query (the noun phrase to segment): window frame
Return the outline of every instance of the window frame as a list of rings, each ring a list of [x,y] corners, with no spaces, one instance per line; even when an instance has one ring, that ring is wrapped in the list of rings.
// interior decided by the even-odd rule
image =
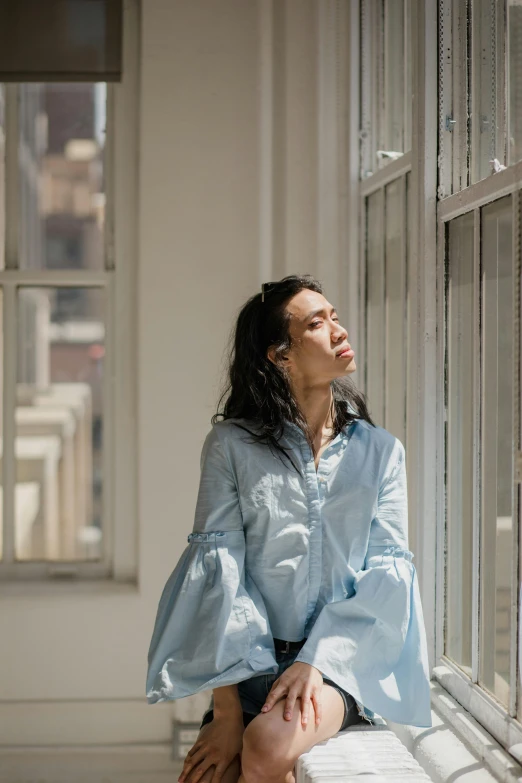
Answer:
[[[519,522],[512,529],[513,558],[511,579],[512,585],[510,659],[510,680],[516,687],[511,687],[508,709],[478,683],[480,646],[479,633],[480,543],[480,502],[478,481],[474,486],[473,511],[473,576],[472,609],[473,616],[472,643],[472,671],[470,679],[444,652],[444,618],[445,610],[443,590],[439,590],[436,665],[433,669],[433,677],[499,741],[517,760],[522,761],[522,752],[513,747],[522,743],[522,689],[519,660],[522,650],[519,644],[520,602],[512,599],[520,592],[520,526],[521,522],[520,473],[517,481],[515,460],[512,479],[518,485],[513,508],[513,518]],[[465,189],[439,201],[437,210],[438,236],[437,267],[438,271],[440,340],[439,353],[440,368],[444,368],[447,334],[447,324],[445,316],[446,301],[447,227],[452,219],[470,212],[474,214],[474,237],[475,303],[480,294],[480,250],[481,208],[506,195],[512,195],[513,225],[513,279],[520,281],[514,288],[513,358],[515,365],[512,372],[515,380],[513,430],[518,441],[518,459],[520,464],[522,436],[520,359],[522,340],[520,305],[522,291],[521,242],[522,167],[521,161],[504,170],[477,182]],[[444,553],[446,531],[445,498],[442,494],[438,504],[438,551]],[[473,380],[475,408],[474,435],[481,432],[480,411],[482,401],[478,369]],[[444,373],[440,372],[438,395],[442,401],[444,428],[447,420],[446,414]],[[480,436],[474,446],[474,474],[479,476]],[[479,324],[474,324],[474,348],[479,350],[481,337]],[[445,456],[443,443],[441,454]]]
[[[3,519],[13,519],[16,462],[14,452],[16,392],[16,328],[18,286],[87,287],[103,288],[106,298],[106,353],[103,382],[104,405],[103,472],[103,558],[99,561],[14,561],[14,528],[4,524],[3,559],[0,563],[0,582],[46,582],[66,579],[68,591],[72,579],[81,582],[104,579],[113,582],[137,584],[138,545],[137,448],[137,336],[135,315],[137,304],[137,262],[139,83],[139,43],[140,11],[139,0],[123,0],[123,77],[120,83],[107,83],[106,194],[104,265],[100,270],[38,270],[16,269],[18,224],[13,213],[17,208],[17,150],[18,136],[17,105],[17,84],[6,84],[6,178],[5,189],[6,213],[5,269],[0,270],[0,287],[3,291],[4,378],[11,382],[5,382],[3,402],[4,441],[3,468]]]

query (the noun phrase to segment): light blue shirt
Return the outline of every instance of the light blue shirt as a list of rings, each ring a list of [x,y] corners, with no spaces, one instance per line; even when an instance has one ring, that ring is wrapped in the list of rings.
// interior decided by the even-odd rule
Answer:
[[[239,682],[258,675],[277,673],[273,637],[292,641],[307,640],[295,659],[310,664],[353,696],[361,714],[375,724],[386,720],[423,727],[431,727],[429,672],[425,627],[413,554],[408,549],[408,521],[405,452],[402,442],[383,428],[358,419],[336,436],[322,453],[317,472],[311,450],[300,427],[287,420],[280,445],[291,447],[291,456],[305,475],[301,478],[283,456],[284,464],[266,445],[258,444],[234,422],[253,430],[253,423],[243,419],[229,419],[215,423],[206,437],[201,454],[201,475],[193,528],[188,544],[166,583],[160,599],[148,656],[146,695],[149,704],[185,697],[194,693]]]

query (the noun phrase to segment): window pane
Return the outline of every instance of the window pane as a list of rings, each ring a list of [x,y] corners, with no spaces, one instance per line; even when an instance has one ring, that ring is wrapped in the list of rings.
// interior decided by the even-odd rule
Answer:
[[[412,74],[412,23],[411,19],[412,15],[411,4],[411,0],[405,0],[405,39],[404,43],[405,61],[405,106],[404,121],[405,125],[404,130],[404,152],[409,151],[412,147],[412,102],[413,97]]]
[[[410,0],[361,0],[361,47],[360,51],[361,131],[361,178],[366,178],[411,149],[412,75],[411,64],[411,25]]]
[[[481,603],[481,649],[479,678],[481,683],[507,706],[509,698],[510,674],[510,622],[512,533],[513,385],[513,333],[512,202],[510,195],[482,209],[482,307],[483,375],[482,386],[483,408],[482,426]]]
[[[16,421],[16,559],[21,560],[55,560],[96,559],[102,555],[102,464],[104,329],[104,291],[92,288],[22,288],[18,303],[18,371]]]
[[[386,0],[385,5],[385,114],[386,120],[385,149],[389,151],[400,152],[406,151],[404,140],[405,124],[405,109],[407,105],[411,108],[411,87],[404,84],[407,71],[405,60],[405,33],[404,0]]]
[[[384,227],[383,190],[379,190],[367,198],[367,218],[366,235],[367,239],[366,256],[366,288],[367,292],[366,325],[367,370],[366,385],[369,404],[371,412],[377,423],[383,424],[384,420],[384,257],[383,253]]]
[[[508,150],[509,162],[514,163],[522,159],[522,6],[518,0],[508,0],[508,103],[509,121]]]
[[[473,504],[473,384],[476,356],[473,338],[473,326],[476,315],[474,310],[473,239],[473,214],[468,214],[451,221],[449,228],[449,251],[447,321],[447,467],[446,485],[447,513],[446,607],[445,654],[471,675],[472,600]]]
[[[473,153],[472,170],[472,182],[477,181],[489,175],[491,171],[490,161],[496,157],[496,135],[497,125],[495,97],[496,93],[496,68],[495,55],[496,33],[496,7],[490,0],[474,0],[472,8],[473,36],[473,54],[477,84],[475,85],[474,98],[475,103],[471,129]],[[500,162],[504,164],[503,158]]]
[[[20,84],[20,206],[19,255],[21,268],[72,269],[100,269],[104,263],[104,241],[103,234],[105,206],[103,155],[105,140],[106,84]]]
[[[386,313],[385,342],[386,346],[385,363],[385,427],[405,444],[406,434],[406,254],[406,222],[405,199],[405,180],[401,178],[388,185],[385,189],[386,206],[385,213],[385,261]]]

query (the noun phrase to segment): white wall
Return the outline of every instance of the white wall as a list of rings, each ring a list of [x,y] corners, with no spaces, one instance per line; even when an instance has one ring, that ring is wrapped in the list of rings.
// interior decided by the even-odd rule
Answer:
[[[199,478],[199,454],[215,408],[226,339],[240,305],[265,281],[293,272],[318,274],[326,286],[325,293],[336,304],[353,340],[354,329],[343,311],[342,242],[337,242],[337,201],[319,211],[319,184],[335,167],[335,157],[319,155],[320,130],[316,111],[323,94],[319,79],[317,47],[319,23],[318,2],[309,0],[142,0],[139,192],[138,352],[139,446],[139,588],[57,584],[46,590],[29,586],[0,602],[3,629],[0,650],[0,734],[3,744],[85,744],[169,739],[171,714],[189,699],[172,704],[147,705],[145,697],[146,657],[160,592],[182,552],[191,529]],[[331,227],[321,241],[318,228],[321,223]]]

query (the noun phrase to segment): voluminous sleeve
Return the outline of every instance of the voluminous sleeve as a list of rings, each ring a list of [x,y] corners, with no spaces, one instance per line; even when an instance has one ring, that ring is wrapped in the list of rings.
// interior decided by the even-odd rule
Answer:
[[[398,459],[379,491],[376,515],[371,524],[369,541],[363,569],[355,573],[352,596],[323,606],[305,643],[295,660],[311,664],[350,693],[370,710],[393,722],[424,727],[431,726],[429,671],[426,637],[418,581],[412,552],[408,550],[408,520],[405,452],[401,441],[397,439]]]
[[[198,692],[239,682],[257,674],[277,672],[273,639],[263,599],[245,569],[245,539],[240,506],[234,477],[215,425],[203,443],[200,464],[201,474],[192,533],[188,534],[188,543],[161,594],[148,655],[146,694],[148,703],[178,699]]]

